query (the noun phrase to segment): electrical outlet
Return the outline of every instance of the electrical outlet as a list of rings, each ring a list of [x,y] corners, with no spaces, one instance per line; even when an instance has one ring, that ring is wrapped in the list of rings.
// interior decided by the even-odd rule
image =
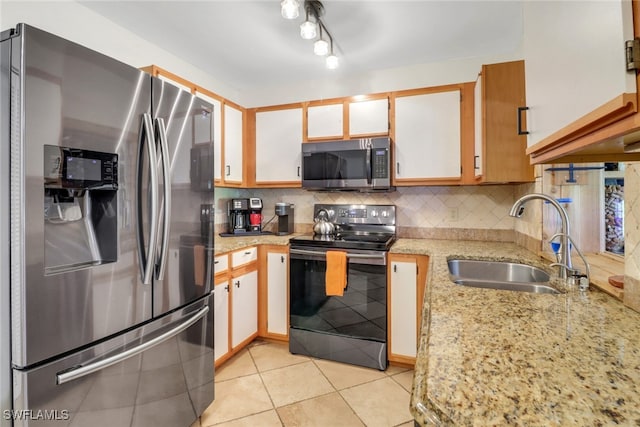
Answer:
[[[448,208],[448,213],[447,217],[449,222],[455,222],[459,220],[459,211],[457,207],[450,207],[452,208]]]

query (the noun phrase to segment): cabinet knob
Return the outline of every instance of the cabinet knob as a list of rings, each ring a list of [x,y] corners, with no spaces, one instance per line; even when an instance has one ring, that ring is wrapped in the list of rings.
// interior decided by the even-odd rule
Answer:
[[[238,289],[240,286],[240,281],[236,281],[235,284]]]
[[[214,262],[215,265],[219,264],[219,261],[217,260],[215,261]]]
[[[397,272],[397,265],[394,265],[393,267],[393,271],[396,272]]]
[[[225,288],[224,288],[227,292],[228,294],[229,290],[229,285],[225,285]]]
[[[227,171],[226,176],[230,176],[230,165],[226,165],[226,169]]]
[[[281,263],[284,263],[284,256],[281,256]]]
[[[474,170],[478,170],[480,169],[477,163],[477,159],[478,160],[480,156],[479,155],[475,155],[474,158]]]
[[[251,255],[252,252],[250,251],[245,251],[244,254],[247,255]]]
[[[297,168],[297,176],[300,177],[301,168],[299,165]]]

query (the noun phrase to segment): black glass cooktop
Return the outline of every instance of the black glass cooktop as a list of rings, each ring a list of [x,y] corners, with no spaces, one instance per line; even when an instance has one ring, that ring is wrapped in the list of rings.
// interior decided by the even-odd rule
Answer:
[[[389,249],[395,240],[395,235],[388,233],[360,233],[355,232],[351,233],[338,233],[334,235],[306,235],[294,237],[289,240],[291,245],[302,246],[329,247],[348,249],[386,250],[390,250]]]

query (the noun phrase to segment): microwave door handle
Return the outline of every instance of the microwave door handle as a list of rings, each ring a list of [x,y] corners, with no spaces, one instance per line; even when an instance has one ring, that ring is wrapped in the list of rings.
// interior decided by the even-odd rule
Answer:
[[[154,133],[152,120],[149,113],[144,113],[142,119],[139,134],[139,145],[137,165],[137,230],[138,252],[141,271],[141,276],[143,284],[147,285],[151,284],[154,262],[157,237],[157,222],[158,210],[157,205],[158,201],[157,174],[157,160]],[[148,155],[150,176],[149,188],[150,204],[150,219],[149,242],[145,247],[143,224],[142,200],[143,196],[142,188],[143,182],[147,179],[143,175],[143,159],[145,146]]]
[[[366,171],[367,183],[369,186],[372,182],[371,158],[372,151],[370,146],[368,146],[366,150],[366,156],[365,154],[366,160]]]
[[[159,139],[161,152],[161,163],[163,171],[163,193],[163,223],[162,240],[156,273],[156,280],[163,280],[166,266],[171,218],[171,182],[169,162],[169,154],[166,133],[166,127],[163,118],[156,118],[156,137]]]

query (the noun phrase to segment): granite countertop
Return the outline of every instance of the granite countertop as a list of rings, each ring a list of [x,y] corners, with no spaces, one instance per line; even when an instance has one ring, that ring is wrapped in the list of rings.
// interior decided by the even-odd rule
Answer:
[[[399,239],[390,252],[430,255],[430,263],[410,409],[417,422],[422,425],[524,425],[528,426],[601,425],[640,425],[640,314],[626,307],[619,301],[594,288],[584,295],[574,289],[559,295],[480,289],[455,285],[448,279],[447,258],[452,257],[515,261],[546,267],[548,262],[512,243],[415,239]]]
[[[217,234],[214,238],[214,255],[218,255],[240,249],[255,245],[265,244],[268,245],[289,245],[289,239],[296,234],[291,234],[282,236],[272,235],[235,236],[227,237],[222,237]]]

